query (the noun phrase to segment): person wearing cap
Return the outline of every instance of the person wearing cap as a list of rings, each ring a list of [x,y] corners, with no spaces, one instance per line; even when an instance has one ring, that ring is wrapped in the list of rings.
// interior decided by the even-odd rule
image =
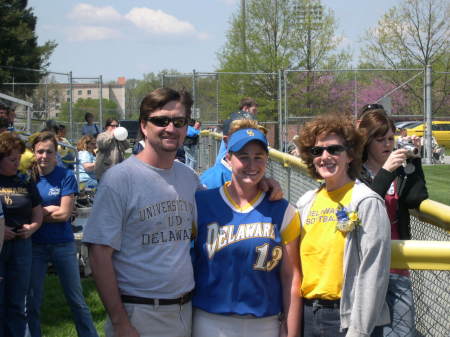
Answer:
[[[97,136],[97,157],[95,169],[95,173],[97,180],[100,180],[103,174],[111,167],[121,162],[125,159],[125,152],[130,146],[129,142],[125,139],[116,136],[117,132],[116,130],[121,129],[118,120],[114,118],[108,118],[105,123],[105,131],[101,133]]]
[[[245,97],[241,99],[239,106],[239,111],[232,113],[229,119],[225,120],[223,124],[222,130],[224,138],[221,142],[214,166],[204,171],[200,177],[201,182],[208,188],[216,188],[222,186],[226,181],[230,181],[231,177],[231,168],[226,159],[227,148],[226,147],[226,138],[230,131],[230,126],[233,121],[238,120],[256,120],[258,105],[254,99],[250,97]]]
[[[193,299],[193,337],[220,336],[265,336],[269,337],[288,336],[298,336],[300,325],[300,311],[301,301],[298,291],[300,282],[299,241],[299,216],[295,208],[283,199],[271,203],[266,194],[258,189],[258,184],[264,176],[268,159],[268,144],[264,128],[258,125],[256,121],[246,120],[237,120],[231,124],[226,156],[232,170],[231,180],[218,188],[196,192],[197,217],[196,236],[193,249],[194,275],[196,287]]]

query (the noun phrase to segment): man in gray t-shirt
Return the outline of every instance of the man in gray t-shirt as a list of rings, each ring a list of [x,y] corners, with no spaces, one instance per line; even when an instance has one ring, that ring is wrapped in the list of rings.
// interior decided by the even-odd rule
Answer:
[[[182,163],[174,162],[176,151],[183,143],[191,110],[192,100],[188,93],[161,87],[148,94],[141,102],[139,124],[146,145],[143,151],[108,170],[103,177],[96,195],[92,212],[84,232],[84,242],[88,243],[93,276],[109,317],[105,327],[105,336],[141,336],[191,336],[191,305],[190,298],[194,285],[193,273],[189,250],[193,224],[196,220],[194,193],[201,185],[195,172]]]

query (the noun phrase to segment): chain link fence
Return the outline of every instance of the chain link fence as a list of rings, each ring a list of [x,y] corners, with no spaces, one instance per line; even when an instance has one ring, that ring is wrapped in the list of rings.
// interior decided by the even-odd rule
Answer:
[[[445,270],[409,270],[411,278],[415,310],[415,331],[410,331],[409,336],[438,337],[448,337],[450,333],[450,271]],[[286,199],[295,204],[299,197],[307,191],[318,187],[319,183],[311,178],[307,172],[301,165],[298,158],[286,154],[282,154],[277,151],[272,151],[267,169],[267,175],[273,177],[280,183]],[[441,241],[450,241],[450,233],[434,225],[420,220],[416,216],[411,216],[412,240]],[[201,172],[213,165],[218,151],[221,138],[219,134],[211,134],[201,137],[199,145],[199,171]],[[450,212],[450,207],[442,205],[446,209]]]

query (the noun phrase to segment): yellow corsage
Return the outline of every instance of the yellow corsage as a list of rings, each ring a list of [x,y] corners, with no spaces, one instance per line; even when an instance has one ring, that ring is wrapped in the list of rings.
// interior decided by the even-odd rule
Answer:
[[[336,227],[336,231],[338,230],[344,234],[353,231],[356,227],[356,226],[360,225],[360,220],[356,211],[349,211],[344,207],[340,204],[336,212],[337,223]]]

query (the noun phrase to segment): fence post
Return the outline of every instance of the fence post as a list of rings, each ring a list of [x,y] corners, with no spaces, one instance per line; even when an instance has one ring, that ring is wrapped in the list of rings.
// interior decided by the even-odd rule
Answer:
[[[220,87],[220,82],[219,75],[220,74],[216,73],[216,122],[218,125],[219,121],[219,107],[220,101],[219,103]]]
[[[31,134],[32,130],[31,128],[32,128],[31,121],[32,123],[32,111],[30,107],[28,105],[26,108],[27,121],[26,124],[26,128],[27,132]]]
[[[103,106],[102,101],[103,95],[102,97],[103,86],[102,79],[102,75],[99,75],[99,87],[100,91],[99,96],[100,100],[99,101],[99,119],[100,129],[102,129],[103,123]]]
[[[193,106],[193,118],[197,118],[200,116],[197,116],[197,105],[196,88],[196,73],[195,69],[193,69],[192,84],[192,88]]]
[[[432,73],[431,75],[432,68],[430,64],[426,65],[425,74],[426,78],[425,83],[425,101],[426,107],[425,105],[426,115],[426,122],[425,147],[426,145],[425,151],[426,155],[425,162],[427,164],[432,164],[432,97],[431,93],[432,85]]]
[[[69,113],[70,133],[70,138],[73,143],[74,137],[74,132],[73,113],[73,82],[72,71],[70,71],[69,74],[69,91],[70,89],[69,96]]]
[[[279,147],[278,147],[280,151],[283,151],[283,140],[285,137],[284,138],[283,125],[282,103],[282,80],[281,75],[282,71],[280,69],[278,72],[278,100],[279,130]]]

